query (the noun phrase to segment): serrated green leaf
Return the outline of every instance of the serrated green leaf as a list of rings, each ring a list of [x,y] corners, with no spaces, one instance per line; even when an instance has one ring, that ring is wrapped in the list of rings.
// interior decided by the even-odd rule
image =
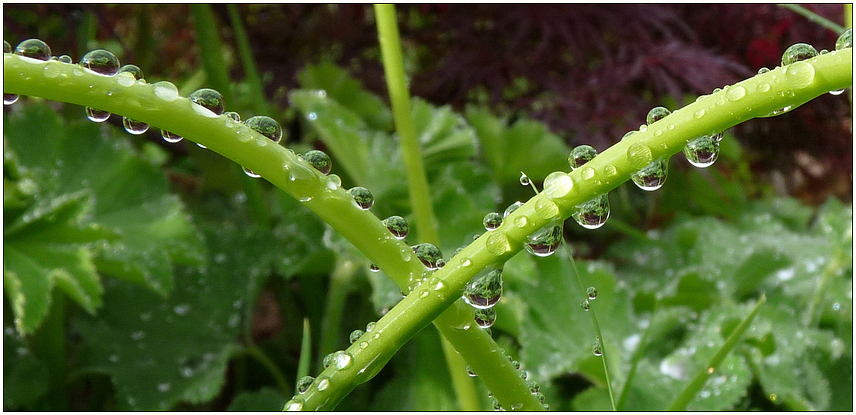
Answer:
[[[180,401],[199,403],[208,401],[218,394],[223,384],[227,361],[239,348],[235,340],[241,329],[242,310],[245,304],[252,304],[251,291],[270,273],[270,248],[256,234],[244,232],[226,227],[206,232],[210,258],[206,267],[182,267],[177,270],[175,290],[165,299],[154,293],[120,280],[107,280],[104,306],[98,318],[78,318],[76,323],[83,337],[82,354],[83,366],[91,370],[106,373],[114,380],[119,410],[168,410]]]
[[[258,412],[261,411],[282,411],[285,404],[289,398],[284,396],[279,392],[269,388],[264,388],[253,392],[243,392],[236,396],[226,411]]]
[[[439,167],[454,161],[466,161],[475,154],[474,144],[476,139],[474,130],[467,124],[465,119],[456,113],[448,106],[436,107],[418,98],[413,98],[411,102],[414,126],[420,147],[420,151],[427,174],[437,171]]]
[[[3,351],[3,410],[19,410],[24,409],[42,399],[49,389],[49,375],[47,366],[32,354],[23,338],[10,326],[4,326]]]
[[[327,61],[317,65],[309,65],[296,76],[302,88],[307,89],[324,90],[325,94],[360,116],[371,128],[384,131],[392,131],[392,113],[382,100],[377,96],[363,89],[360,81],[350,76],[347,71]]]

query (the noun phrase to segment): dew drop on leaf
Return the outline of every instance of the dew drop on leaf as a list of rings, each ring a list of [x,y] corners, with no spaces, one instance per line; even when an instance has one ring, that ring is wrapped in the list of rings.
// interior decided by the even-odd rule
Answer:
[[[817,50],[811,45],[804,43],[797,43],[787,48],[782,57],[782,67],[800,61],[810,59],[818,55]]]
[[[592,351],[595,356],[602,356],[602,348],[599,340],[598,338],[592,347]]]
[[[571,152],[568,159],[569,164],[571,169],[574,170],[582,166],[597,156],[597,152],[592,146],[586,145],[581,145],[574,148]]]
[[[499,232],[493,232],[488,235],[485,243],[485,247],[492,255],[497,256],[501,256],[506,254],[511,251],[511,247],[510,242],[507,237],[505,233]]]
[[[565,197],[576,191],[573,180],[566,172],[557,171],[549,174],[544,180],[543,189],[544,193],[551,198],[560,198]]]
[[[641,142],[637,142],[629,146],[627,152],[627,158],[633,168],[637,169],[641,169],[648,165],[653,161],[651,148]]]
[[[337,351],[332,353],[331,362],[335,369],[340,370],[345,370],[349,368],[353,365],[354,358],[349,352],[343,351]]]
[[[607,220],[610,213],[610,207],[608,198],[608,194],[602,194],[584,203],[577,206],[577,209],[572,216],[577,223],[587,229],[596,229],[602,226]]]
[[[585,311],[589,311],[591,307],[591,306],[588,300],[584,300],[580,305],[583,310]]]
[[[483,275],[477,276],[464,288],[463,298],[467,304],[479,309],[486,309],[494,306],[501,297],[503,287],[502,268],[497,268]]]
[[[260,175],[245,167],[242,167],[243,170],[246,175],[253,178],[258,178],[262,177]]]

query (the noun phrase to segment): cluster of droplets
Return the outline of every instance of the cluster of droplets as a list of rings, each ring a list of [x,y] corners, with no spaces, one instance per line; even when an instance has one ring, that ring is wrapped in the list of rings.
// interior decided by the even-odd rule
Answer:
[[[666,179],[668,171],[668,157],[661,157],[660,159],[653,161],[643,168],[631,175],[631,179],[640,189],[648,191],[653,191],[662,187]],[[649,126],[658,121],[668,116],[671,112],[667,109],[663,107],[655,107],[647,114],[646,121]]]
[[[546,402],[546,398],[544,394],[540,392],[540,384],[533,380],[528,380],[528,372],[522,368],[521,362],[515,360],[509,355],[505,355],[509,363],[517,372],[521,379],[527,380],[526,384],[531,394],[537,399],[538,399],[544,410],[550,410],[550,406]],[[502,411],[506,410],[502,406],[497,398],[495,398],[492,392],[488,391],[487,397],[491,399],[491,403],[494,411]],[[522,401],[511,405],[509,409],[513,411],[521,410],[524,407]],[[470,377],[476,377],[477,375],[469,365],[467,365],[466,370]],[[500,353],[505,354],[505,349],[499,348]]]
[[[607,193],[599,195],[592,199],[576,206],[576,209],[572,216],[577,223],[581,226],[588,229],[597,229],[605,224],[610,214],[610,207]],[[595,174],[594,169],[584,165],[597,156],[597,152],[593,147],[586,145],[581,145],[574,148],[571,152],[569,158],[569,163],[572,171],[574,170],[581,169],[581,177],[585,180],[591,180]]]
[[[503,289],[503,269],[499,267],[497,268],[489,269],[482,272],[471,280],[464,289],[462,297],[466,303],[472,306],[475,310],[475,322],[482,328],[486,329],[492,326],[496,320],[496,312],[494,307],[501,297]]]

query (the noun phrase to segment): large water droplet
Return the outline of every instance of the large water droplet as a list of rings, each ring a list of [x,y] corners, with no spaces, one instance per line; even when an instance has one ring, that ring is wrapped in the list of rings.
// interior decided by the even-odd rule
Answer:
[[[588,298],[588,300],[594,300],[597,298],[598,292],[596,288],[592,286],[586,289],[586,293]]]
[[[746,96],[747,91],[743,86],[737,85],[728,90],[725,95],[728,100],[735,102],[740,100]]]
[[[289,179],[290,183],[289,188],[293,196],[302,202],[307,202],[312,200],[317,192],[319,187],[317,180],[317,174],[314,169],[301,163],[296,163],[292,165],[286,165],[285,167],[289,174]]]
[[[297,381],[296,385],[296,389],[297,393],[302,394],[309,390],[309,389],[315,381],[314,377],[310,376],[304,376]]]
[[[477,375],[473,370],[470,365],[467,365],[466,368],[467,374],[471,377],[477,377]]]
[[[483,275],[475,277],[465,288],[463,294],[463,298],[466,303],[478,309],[486,309],[494,306],[500,300],[503,288],[502,268],[497,268]]]
[[[128,64],[121,67],[118,71],[119,78],[117,80],[121,85],[126,86],[131,86],[124,83],[123,79],[130,79],[126,76],[128,75],[122,76],[122,74],[128,74],[135,81],[144,79],[144,75],[142,70],[137,66],[132,64]]]
[[[633,168],[637,170],[641,169],[648,165],[652,162],[652,151],[648,146],[640,142],[638,142],[629,146],[627,152],[628,160]]]
[[[475,322],[482,328],[488,328],[492,326],[496,320],[497,315],[494,306],[486,309],[475,308]]]
[[[349,336],[349,340],[350,344],[352,344],[359,340],[359,338],[363,336],[365,332],[361,330],[355,330],[351,332]]]
[[[602,356],[602,347],[599,339],[598,338],[592,347],[592,351],[595,356]]]
[[[542,218],[546,219],[550,219],[554,218],[559,215],[559,209],[557,205],[551,199],[545,198],[539,198],[535,200],[535,210],[536,214]]]
[[[20,97],[16,94],[8,94],[4,93],[4,105],[11,105],[15,103],[19,98]]]
[[[602,226],[608,219],[610,212],[610,207],[608,199],[608,194],[602,194],[584,203],[577,206],[577,209],[572,216],[577,223],[587,229],[596,229]]]
[[[589,161],[597,156],[597,152],[592,146],[586,145],[581,145],[574,148],[571,152],[568,159],[571,169],[574,170],[580,167]]]
[[[19,43],[15,49],[14,54],[29,58],[43,61],[47,61],[51,56],[51,49],[46,43],[38,39],[28,39]]]
[[[503,218],[506,217],[523,205],[523,203],[519,201],[516,201],[516,202],[508,206],[505,210],[503,214]]]
[[[170,143],[176,143],[182,140],[184,138],[178,135],[177,135],[165,130],[161,130],[162,136],[164,140]]]
[[[8,42],[4,40],[3,43],[3,53],[11,53],[11,46]]]
[[[811,45],[804,43],[797,43],[787,48],[782,57],[782,67],[800,61],[810,59],[818,55],[817,50]]]
[[[335,369],[340,370],[345,370],[349,368],[353,365],[354,358],[349,352],[345,351],[337,351],[332,354],[331,363]]]
[[[264,116],[254,116],[244,121],[244,124],[275,143],[278,143],[282,138],[283,131],[279,123],[270,117]]]
[[[392,216],[382,221],[387,228],[393,235],[396,239],[404,239],[408,235],[409,231],[409,227],[407,221],[403,217],[397,216]]]
[[[852,48],[852,28],[848,28],[847,30],[843,32],[837,40],[835,46],[835,50],[842,50],[848,48]]]
[[[688,161],[694,166],[702,168],[710,166],[717,160],[719,152],[719,142],[715,140],[713,136],[706,135],[689,141],[684,148],[684,153]]]
[[[496,229],[500,227],[502,223],[503,217],[498,213],[494,212],[490,212],[485,216],[483,220],[483,224],[486,230],[491,231]]]
[[[94,122],[104,122],[110,117],[111,113],[93,108],[85,107],[85,112],[88,119]]]
[[[128,133],[139,135],[145,133],[149,129],[149,125],[145,123],[137,121],[132,120],[126,117],[123,117],[123,125],[125,129]]]
[[[563,222],[558,220],[554,220],[547,225],[536,231],[528,236],[526,241],[525,248],[529,253],[540,257],[545,257],[553,254],[561,243],[563,236]]]
[[[788,67],[788,69],[785,75],[791,86],[796,89],[802,89],[807,87],[812,84],[815,76],[815,69],[810,63],[802,61],[794,63]]]
[[[565,197],[575,191],[573,179],[567,174],[561,171],[557,171],[549,174],[544,181],[543,190],[546,195],[552,198],[560,198]]]
[[[761,83],[756,86],[756,90],[759,92],[768,92],[771,88],[770,84],[766,83]]]
[[[510,242],[505,234],[501,232],[493,232],[488,235],[485,246],[488,251],[495,256],[501,256],[506,254],[511,251],[511,247]]]
[[[671,111],[663,107],[654,107],[648,112],[646,119],[647,124],[650,125],[671,114]]]
[[[284,409],[286,411],[302,411],[304,403],[302,399],[298,398],[293,398],[286,402]]]
[[[421,262],[430,270],[439,269],[438,261],[442,259],[442,253],[435,245],[428,243],[421,243],[412,247],[414,253]]]
[[[374,198],[371,192],[366,188],[357,186],[352,188],[347,191],[352,196],[354,204],[358,207],[363,210],[367,210],[372,207],[374,202]]]
[[[662,187],[666,179],[668,171],[668,158],[660,158],[637,172],[631,175],[632,180],[640,189],[648,191],[653,191]]]
[[[318,150],[310,150],[302,155],[303,159],[310,164],[317,170],[326,175],[329,173],[332,167],[332,163],[330,158],[325,152]]]
[[[531,182],[530,179],[525,173],[521,172],[521,177],[520,175],[519,181],[521,185],[526,186],[530,185]]]
[[[155,95],[161,99],[165,101],[169,102],[173,101],[177,99],[179,95],[178,90],[175,85],[168,81],[161,81],[156,83],[152,86]]]
[[[223,96],[217,91],[212,89],[205,88],[194,91],[188,97],[192,103],[201,107],[209,111],[215,115],[219,115],[223,113],[225,109],[225,104]]]
[[[54,78],[58,76],[61,72],[61,66],[58,62],[51,60],[44,66],[43,71],[43,75],[47,78]]]
[[[120,66],[119,61],[113,53],[102,49],[97,49],[87,53],[81,58],[80,65],[85,69],[93,73],[100,74],[98,75],[112,76],[117,74]]]

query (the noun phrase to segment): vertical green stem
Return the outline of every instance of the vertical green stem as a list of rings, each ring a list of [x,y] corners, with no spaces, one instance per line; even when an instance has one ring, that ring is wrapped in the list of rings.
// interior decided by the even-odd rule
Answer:
[[[843,32],[845,29],[839,25],[799,5],[791,4],[779,4],[780,7],[786,8],[799,14],[805,17],[810,21],[818,24],[839,34]]]
[[[265,97],[263,85],[257,68],[255,64],[250,43],[237,8],[236,4],[227,4],[226,6],[234,33],[237,47],[243,67],[247,83],[250,85],[253,107],[258,115],[269,113],[270,107]]]
[[[396,127],[398,133],[407,175],[410,201],[416,220],[416,228],[420,240],[435,244],[438,239],[432,204],[429,196],[428,185],[411,112],[410,97],[406,82],[399,34],[394,4],[375,4],[375,9],[379,40],[382,53],[384,70]]]
[[[231,89],[227,68],[223,60],[222,51],[222,45],[217,30],[218,27],[212,10],[210,4],[191,4],[190,6],[193,17],[200,54],[211,87],[217,90],[221,93],[226,103],[232,102],[233,95]]]
[[[385,75],[396,127],[399,137],[407,176],[410,202],[416,221],[416,230],[421,241],[438,245],[439,238],[425,171],[410,107],[410,98],[404,70],[400,38],[394,4],[374,4]],[[465,371],[465,361],[456,353],[447,340],[443,339],[443,349],[460,408],[464,410],[478,410],[479,406],[473,383]]]
[[[66,382],[67,364],[65,348],[65,295],[59,290],[53,291],[51,308],[42,325],[33,337],[32,348],[35,355],[49,367],[50,389],[45,401],[41,402],[38,410],[49,411],[68,411],[68,399],[66,389]]]

